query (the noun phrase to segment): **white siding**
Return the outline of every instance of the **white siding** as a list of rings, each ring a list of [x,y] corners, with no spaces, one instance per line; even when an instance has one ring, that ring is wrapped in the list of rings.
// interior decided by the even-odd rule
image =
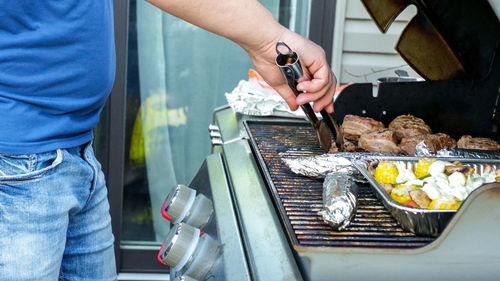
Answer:
[[[395,50],[395,46],[402,31],[408,22],[415,15],[416,10],[413,6],[406,9],[396,20],[390,27],[386,34],[381,33],[367,12],[360,0],[337,0],[336,24],[332,60],[332,66],[341,84],[352,82],[375,82],[378,78],[383,77],[395,76],[394,70],[399,69],[404,69],[412,76],[419,77],[406,63]]]

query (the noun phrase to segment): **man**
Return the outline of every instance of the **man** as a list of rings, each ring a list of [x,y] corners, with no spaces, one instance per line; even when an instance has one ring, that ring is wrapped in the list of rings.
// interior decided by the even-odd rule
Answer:
[[[92,132],[112,86],[115,66],[113,31],[112,0],[89,1],[20,0],[4,2],[0,11],[0,105],[2,130],[0,130],[0,250],[0,275],[2,280],[116,280],[113,251],[113,242],[104,176],[92,150]],[[232,0],[218,1],[196,0],[151,0],[150,2],[167,12],[234,41],[247,51],[259,73],[278,91],[292,109],[296,110],[299,104],[313,102],[316,112],[325,107],[328,112],[333,112],[333,93],[336,82],[327,62],[323,51],[319,46],[279,25],[269,12],[255,0]],[[313,79],[299,83],[298,88],[308,93],[295,97],[284,81],[274,62],[276,41],[284,41],[301,55],[301,62]]]

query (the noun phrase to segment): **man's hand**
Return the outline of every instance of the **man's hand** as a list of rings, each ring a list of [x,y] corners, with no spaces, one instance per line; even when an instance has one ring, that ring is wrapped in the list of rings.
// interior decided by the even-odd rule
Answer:
[[[292,110],[296,110],[298,106],[310,102],[314,102],[313,109],[317,112],[323,109],[330,113],[334,111],[333,103],[333,99],[336,82],[336,78],[329,66],[323,49],[311,41],[295,33],[283,28],[283,32],[279,37],[265,45],[254,50],[250,48],[245,48],[249,54],[257,71],[284,99]],[[275,47],[278,41],[283,41],[294,51],[299,55],[299,59],[304,70],[304,77],[297,86],[297,90],[306,92],[296,97],[284,79],[275,61],[277,55]]]

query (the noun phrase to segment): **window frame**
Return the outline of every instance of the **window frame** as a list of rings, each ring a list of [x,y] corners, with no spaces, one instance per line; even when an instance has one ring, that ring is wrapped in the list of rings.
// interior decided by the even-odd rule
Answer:
[[[103,170],[106,176],[113,232],[115,239],[115,252],[117,272],[155,273],[168,272],[167,268],[160,264],[156,259],[157,250],[147,247],[121,245],[121,237],[124,175],[125,113],[125,102],[127,81],[127,61],[128,33],[128,15],[129,1],[122,1],[114,0],[114,23],[116,54],[116,71],[115,82],[108,100],[103,110],[97,130],[101,131],[99,160],[101,161]],[[311,0],[309,31],[309,38],[324,48],[329,62],[331,58],[334,30],[336,0]]]

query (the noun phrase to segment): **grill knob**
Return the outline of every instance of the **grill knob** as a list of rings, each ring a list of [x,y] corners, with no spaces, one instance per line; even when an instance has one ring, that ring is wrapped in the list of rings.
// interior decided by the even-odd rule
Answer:
[[[179,222],[183,220],[186,214],[193,203],[196,195],[196,191],[186,186],[182,185],[178,185],[168,194],[162,209],[162,214],[166,219],[171,220],[174,224]]]
[[[208,224],[212,217],[214,210],[212,201],[202,194],[196,195],[196,190],[195,190],[183,185],[177,185],[168,195],[163,206],[162,215],[174,224],[184,222],[189,224],[194,227],[202,229]]]
[[[190,207],[189,213],[183,221],[197,228],[204,230],[206,230],[205,227],[209,222],[212,218],[214,211],[214,209],[212,201],[202,194],[198,194],[195,199],[194,203],[193,203],[191,209]]]
[[[171,228],[170,232],[166,237],[158,255],[160,262],[172,268],[179,268],[183,267],[191,256],[198,242],[200,230],[184,223],[180,223]]]

